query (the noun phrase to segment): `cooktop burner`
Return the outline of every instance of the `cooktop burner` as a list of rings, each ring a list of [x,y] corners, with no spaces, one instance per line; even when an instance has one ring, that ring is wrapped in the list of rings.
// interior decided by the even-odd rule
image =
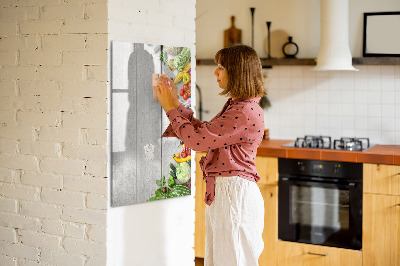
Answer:
[[[289,143],[282,146],[288,147],[307,148],[330,149],[340,150],[355,151],[363,151],[371,147],[370,143],[368,138],[360,138],[352,137],[354,138],[347,137],[343,137],[332,142],[330,136],[319,136],[307,135],[304,137],[298,137],[295,142]]]

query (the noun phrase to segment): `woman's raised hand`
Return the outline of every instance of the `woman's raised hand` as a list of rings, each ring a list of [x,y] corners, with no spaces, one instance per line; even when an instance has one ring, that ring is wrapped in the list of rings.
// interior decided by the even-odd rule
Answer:
[[[174,107],[177,108],[178,108],[180,104],[178,96],[178,89],[175,83],[165,74],[161,74],[160,76],[160,80],[165,84],[166,83],[168,83],[172,89],[171,90],[171,95]]]
[[[160,77],[160,79],[157,84],[157,86],[153,86],[153,90],[156,92],[158,100],[162,108],[164,109],[165,113],[172,109],[176,109],[174,105],[169,84],[164,79]]]

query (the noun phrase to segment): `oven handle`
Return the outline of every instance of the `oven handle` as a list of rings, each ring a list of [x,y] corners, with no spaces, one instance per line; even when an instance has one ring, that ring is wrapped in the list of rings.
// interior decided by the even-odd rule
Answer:
[[[355,182],[347,182],[323,181],[307,180],[296,178],[281,177],[280,180],[284,182],[288,182],[295,185],[303,185],[314,186],[316,185],[320,187],[333,187],[349,189],[353,189],[357,186]]]

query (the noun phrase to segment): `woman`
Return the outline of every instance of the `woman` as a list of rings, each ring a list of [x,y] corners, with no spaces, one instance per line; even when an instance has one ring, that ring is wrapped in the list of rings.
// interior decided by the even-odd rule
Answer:
[[[207,204],[205,213],[206,225],[206,238],[205,265],[228,266],[258,265],[258,259],[263,249],[264,244],[262,238],[264,223],[264,204],[262,196],[256,182],[260,179],[254,161],[258,147],[263,139],[264,129],[264,117],[262,108],[258,104],[260,98],[266,94],[263,83],[262,68],[259,58],[253,49],[244,45],[237,45],[219,50],[215,56],[215,61],[218,65],[214,73],[219,86],[223,91],[218,94],[230,96],[223,108],[211,121],[202,122],[193,117],[193,112],[183,107],[179,102],[176,93],[176,86],[173,87],[172,94],[166,84],[174,82],[163,76],[157,87],[153,87],[156,93],[160,103],[171,123],[162,137],[178,137],[184,142],[186,146],[196,151],[208,151],[206,157],[201,157],[200,164],[206,184],[205,204]]]

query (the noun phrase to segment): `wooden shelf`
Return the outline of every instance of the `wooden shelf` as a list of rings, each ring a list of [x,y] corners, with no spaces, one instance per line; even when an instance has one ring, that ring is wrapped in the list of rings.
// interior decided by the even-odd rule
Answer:
[[[270,67],[278,65],[316,65],[316,59],[312,58],[274,58],[270,59],[264,58],[260,58],[263,67]],[[400,57],[363,57],[359,58],[353,58],[352,62],[354,66],[355,65],[400,65]],[[197,59],[196,62],[197,65],[215,65],[214,59]]]

